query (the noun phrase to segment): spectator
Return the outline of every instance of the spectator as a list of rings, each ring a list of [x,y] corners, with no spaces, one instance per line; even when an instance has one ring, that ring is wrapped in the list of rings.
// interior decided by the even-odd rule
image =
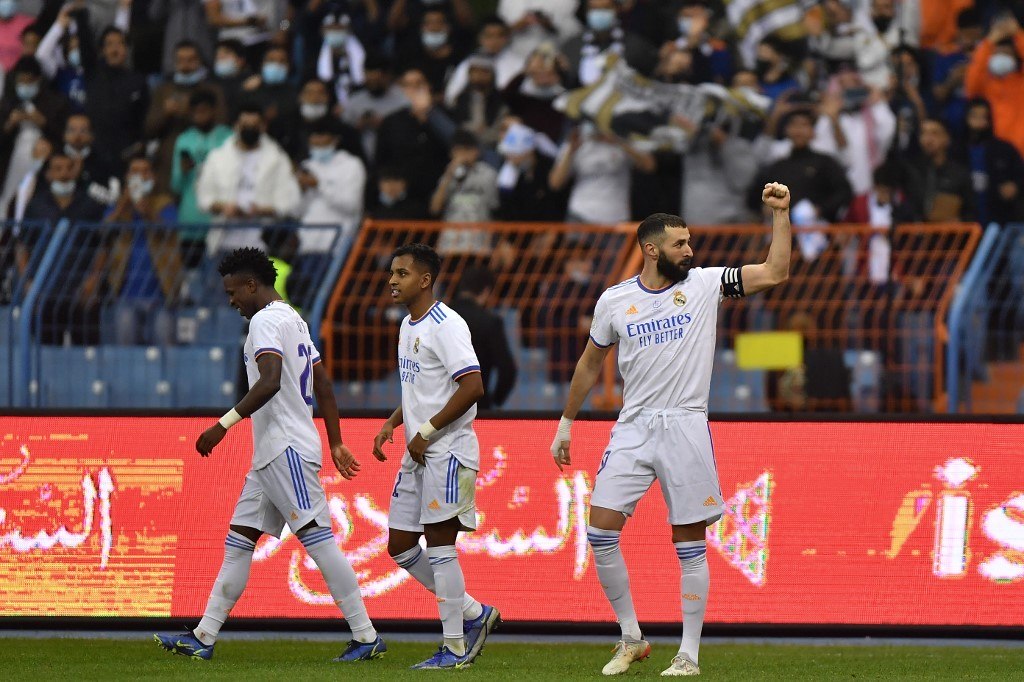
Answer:
[[[12,73],[14,86],[5,91],[0,99],[0,120],[3,126],[0,141],[0,182],[4,192],[0,196],[0,206],[7,206],[24,176],[33,166],[32,151],[38,138],[46,136],[52,140],[60,139],[67,113],[67,104],[60,96],[43,87],[41,66],[34,57],[23,57],[16,62]]]
[[[0,1],[0,67],[4,73],[9,72],[20,57],[24,54],[22,41],[23,31],[35,21],[34,17],[26,13],[19,12],[18,3],[10,0]]]
[[[444,10],[429,8],[423,14],[420,30],[421,40],[417,43],[413,43],[399,54],[399,60],[403,70],[419,69],[427,79],[433,92],[440,93],[444,91],[446,80],[449,74],[459,63],[464,55],[455,45],[451,28]]]
[[[895,133],[896,118],[880,91],[865,87],[859,74],[851,69],[844,69],[834,78],[828,91],[824,95],[815,129],[814,149],[835,156],[845,170],[855,198],[845,218],[851,222],[863,222],[867,220],[867,195],[871,188],[873,172],[884,160]]]
[[[983,97],[992,105],[994,135],[1013,144],[1024,155],[1024,118],[1020,114],[1024,105],[1024,73],[1021,62],[1024,51],[1024,31],[1011,12],[1006,12],[995,19],[987,36],[979,45],[972,56],[966,76],[966,95],[971,98]]]
[[[196,90],[205,89],[214,93],[218,100],[217,123],[224,121],[225,111],[222,92],[218,86],[209,80],[207,70],[203,64],[199,50],[194,42],[186,40],[178,44],[175,51],[175,70],[169,82],[165,82],[154,91],[153,99],[145,120],[145,133],[148,138],[155,138],[160,142],[155,160],[157,175],[157,187],[164,190],[169,188],[172,168],[174,143],[178,136],[190,125],[189,98]]]
[[[931,85],[930,91],[926,90],[928,101],[932,102],[936,111],[952,128],[960,133],[966,113],[965,78],[971,55],[984,35],[980,14],[974,7],[961,11],[957,18],[957,37],[956,42],[928,51],[929,61],[930,79],[920,79],[923,86]]]
[[[888,66],[888,47],[880,36],[866,9],[857,7],[855,0],[823,0],[822,5],[825,20],[823,26],[820,20],[812,20],[810,46],[815,53],[825,59],[832,72],[839,63],[848,62],[856,64],[856,68],[868,86],[882,89],[888,86],[890,76]]]
[[[393,83],[394,74],[389,61],[379,56],[370,55],[365,64],[365,82],[363,88],[353,93],[342,113],[342,120],[355,127],[360,134],[364,158],[373,161],[377,144],[377,131],[384,119],[391,114],[409,105],[408,101],[398,86]]]
[[[460,51],[466,47],[466,32],[473,27],[475,20],[473,9],[468,0],[394,0],[388,15],[387,25],[395,40],[395,51],[398,55],[415,54],[417,49],[422,45],[422,26],[427,13],[437,11],[443,15],[444,22],[449,28],[449,41]]]
[[[246,62],[244,46],[237,40],[230,39],[221,41],[217,45],[215,55],[213,82],[221,87],[225,99],[227,120],[236,120],[242,97],[243,85],[253,75]]]
[[[200,210],[212,214],[216,220],[225,221],[252,219],[283,220],[296,214],[300,198],[300,188],[292,173],[291,162],[280,146],[265,134],[266,126],[262,111],[253,105],[247,105],[242,108],[235,126],[235,134],[219,147],[211,151],[201,169],[196,187],[197,200]]]
[[[974,6],[974,0],[919,0],[921,21],[920,36],[920,46],[927,49],[941,49],[952,43],[956,37],[957,25],[956,21],[961,12]]]
[[[338,121],[322,117],[308,127],[308,140],[309,158],[302,162],[297,172],[298,183],[303,191],[302,204],[305,208],[300,221],[307,225],[340,225],[346,234],[354,233],[362,218],[366,173],[365,167],[359,158],[338,147],[340,140]],[[305,248],[316,251],[328,251],[332,242],[316,243],[316,237],[325,233],[321,231],[308,231],[301,236]],[[333,239],[333,233],[328,235]]]
[[[551,140],[560,140],[565,124],[565,115],[553,107],[553,100],[567,90],[564,86],[566,77],[561,62],[565,59],[549,46],[538,49],[528,57],[524,73],[512,80],[504,91],[503,95],[511,113],[520,119],[526,125]]]
[[[260,12],[254,0],[204,0],[207,24],[217,32],[217,41],[237,40],[243,44],[249,52],[250,59],[258,53],[261,44],[269,38],[269,16]]]
[[[376,205],[370,214],[374,219],[399,221],[404,220],[422,220],[428,218],[428,211],[425,203],[417,201],[409,195],[407,179],[397,167],[383,166],[378,173],[378,188]]]
[[[473,133],[465,130],[458,130],[451,140],[451,159],[431,199],[430,211],[433,216],[441,216],[447,222],[489,222],[493,212],[498,206],[496,171],[480,159],[479,141]]]
[[[360,135],[353,127],[340,121],[337,116],[338,106],[333,99],[331,91],[326,83],[317,79],[312,79],[303,84],[299,97],[299,110],[301,121],[290,133],[287,138],[289,145],[286,150],[293,159],[301,160],[308,157],[309,153],[307,145],[310,126],[326,118],[330,120],[333,128],[339,136],[339,147],[362,160],[363,152]]]
[[[316,65],[316,74],[319,79],[331,84],[337,101],[343,106],[347,103],[350,93],[364,83],[365,77],[364,69],[366,54],[363,46],[351,29],[351,20],[348,14],[332,12],[326,15],[322,22],[323,43]]]
[[[950,158],[950,136],[947,128],[941,120],[930,118],[923,122],[920,137],[921,157],[915,162],[915,170],[921,179],[925,219],[931,222],[970,221],[974,220],[974,190],[969,172],[966,168]]]
[[[921,69],[918,54],[909,48],[898,48],[893,54],[893,76],[890,88],[889,106],[895,116],[895,133],[889,149],[889,156],[912,157],[918,153],[917,142],[921,122],[928,116],[926,103],[920,92],[921,79]]]
[[[298,102],[298,92],[289,80],[290,68],[290,60],[288,50],[282,47],[270,46],[264,55],[260,74],[249,79],[243,87],[245,91],[243,101],[259,107],[264,113],[268,134],[290,153],[301,148],[302,141],[301,134],[298,130],[301,120]]]
[[[166,306],[176,298],[180,283],[182,266],[179,254],[178,235],[174,230],[152,224],[174,224],[177,220],[177,212],[171,196],[155,192],[155,175],[152,163],[140,154],[129,161],[125,182],[127,191],[122,194],[116,206],[106,213],[103,221],[119,226],[108,234],[104,248],[97,253],[83,288],[87,295],[95,291],[117,300],[115,330],[118,345],[150,344],[168,345],[174,342],[174,320]]]
[[[470,267],[461,276],[456,295],[450,305],[466,322],[471,334],[472,344],[479,360],[485,394],[477,403],[480,409],[486,410],[501,407],[512,393],[517,377],[517,366],[511,350],[502,318],[487,308],[494,286],[494,276],[489,270],[477,267]]]
[[[1024,180],[1024,164],[1015,147],[993,135],[991,106],[985,99],[977,99],[968,104],[966,126],[968,133],[966,143],[958,155],[958,160],[970,170],[974,189],[974,200],[978,220],[983,226],[993,221],[1002,224],[1019,220],[1023,217],[1021,210],[1021,184]]]
[[[758,44],[755,68],[761,92],[774,101],[785,92],[800,89],[800,83],[795,77],[795,70],[792,62],[788,44],[770,35]]]
[[[484,145],[493,148],[500,136],[500,122],[504,117],[506,109],[502,98],[495,86],[495,77],[494,62],[486,57],[475,56],[470,58],[468,72],[469,86],[458,97],[451,113],[456,124],[475,133]]]
[[[587,30],[581,35],[574,37],[563,43],[562,50],[568,60],[570,73],[583,85],[589,85],[600,78],[607,55],[620,55],[632,67],[644,75],[651,75],[658,63],[658,53],[645,38],[633,32],[622,29],[619,24],[619,13],[622,7],[614,0],[586,0],[587,11],[586,16]]]
[[[565,197],[563,192],[555,191],[549,186],[548,179],[553,166],[552,159],[537,153],[537,135],[533,130],[517,121],[509,126],[498,147],[504,161],[497,178],[499,201],[497,216],[500,220],[515,222],[562,222],[565,218]]]
[[[550,187],[556,192],[567,186],[571,177],[573,181],[569,198],[567,218],[568,222],[613,225],[630,219],[631,167],[636,167],[640,172],[647,173],[654,171],[655,161],[651,154],[637,150],[621,139],[597,131],[592,123],[585,122],[572,130],[561,148],[549,178]]]
[[[88,25],[88,14],[86,10],[69,3],[62,8],[56,20],[42,40],[36,54],[46,78],[52,81],[54,89],[68,99],[71,111],[80,112],[84,110],[86,101],[86,69],[92,69],[95,61],[94,47]]]
[[[509,51],[523,61],[543,44],[562,43],[581,33],[582,27],[576,16],[579,0],[499,0],[497,14],[509,26],[511,35]]]
[[[411,69],[402,74],[400,85],[409,103],[407,107],[391,114],[384,119],[378,131],[375,159],[379,166],[393,166],[407,179],[409,196],[414,202],[426,204],[445,168],[445,159],[448,155],[447,139],[431,120],[431,116],[435,114],[432,96],[428,81],[421,70]]]
[[[53,145],[46,137],[41,137],[36,140],[32,153],[32,165],[30,170],[23,178],[17,189],[16,193],[9,205],[3,207],[4,215],[16,221],[20,221],[24,218],[26,207],[34,195],[37,187],[45,183],[45,179],[43,170],[54,149]]]
[[[758,214],[762,209],[761,194],[766,183],[773,181],[789,185],[792,196],[793,206],[805,201],[812,221],[836,222],[844,216],[852,197],[852,191],[843,169],[832,156],[811,150],[814,133],[815,115],[806,110],[797,110],[790,114],[785,124],[785,135],[791,147],[788,155],[762,169],[747,191],[747,207]]]
[[[128,67],[128,48],[125,33],[117,28],[109,27],[102,34],[100,40],[100,57],[94,69],[87,72],[86,89],[86,112],[94,125],[96,145],[120,166],[131,151],[143,139],[143,128],[149,103],[149,93],[145,78]]]
[[[120,191],[119,174],[117,166],[104,156],[96,146],[91,121],[85,114],[74,114],[68,117],[63,136],[63,151],[81,166],[79,181],[91,196],[99,202],[108,205],[115,203]]]
[[[899,47],[907,47],[916,48],[920,45],[921,17],[919,0],[870,0],[870,13],[871,19],[879,35],[891,51]]]
[[[180,197],[179,220],[183,224],[180,233],[180,243],[186,267],[193,268],[197,267],[205,249],[206,227],[212,216],[199,208],[196,187],[202,168],[210,152],[225,143],[232,134],[231,128],[216,122],[216,96],[209,90],[198,90],[190,96],[189,105],[192,125],[180,134],[174,145],[171,185],[172,191]]]
[[[149,0],[148,20],[163,27],[163,46],[161,62],[161,72],[171,72],[175,67],[175,47],[183,40],[189,39],[195,42],[204,63],[209,63],[214,56],[214,37],[207,20],[206,9],[207,0]]]
[[[458,98],[470,83],[469,72],[473,59],[479,57],[487,58],[493,65],[496,87],[502,90],[523,68],[526,57],[517,55],[508,49],[510,35],[508,25],[498,17],[490,16],[481,21],[478,33],[478,51],[460,63],[447,80],[445,91],[445,102],[449,107],[454,106]]]
[[[676,37],[663,43],[658,53],[658,63],[654,74],[656,78],[665,82],[694,84],[715,81],[721,82],[731,77],[731,57],[723,56],[719,45],[711,43],[708,33],[710,12],[702,0],[684,0],[673,19],[673,27]],[[721,75],[716,75],[712,61],[712,56],[723,66]]]

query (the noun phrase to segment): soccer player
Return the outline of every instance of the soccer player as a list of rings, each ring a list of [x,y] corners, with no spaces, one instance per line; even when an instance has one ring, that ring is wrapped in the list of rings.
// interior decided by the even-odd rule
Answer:
[[[722,517],[723,503],[707,418],[708,399],[715,348],[718,306],[723,298],[738,298],[774,287],[788,278],[792,236],[789,216],[790,194],[787,186],[771,182],[764,187],[761,200],[773,211],[772,239],[766,262],[738,267],[691,267],[694,251],[689,230],[681,217],[660,213],[649,216],[638,226],[637,239],[644,258],[641,274],[606,290],[597,301],[589,341],[574,372],[566,405],[550,450],[559,469],[570,464],[570,436],[572,422],[598,377],[610,348],[618,343],[618,366],[624,382],[623,406],[596,475],[587,531],[599,580],[621,626],[621,639],[610,662],[602,668],[605,675],[624,674],[633,662],[647,658],[651,647],[643,638],[630,594],[628,573],[618,542],[626,521],[655,479],[659,481],[668,509],[672,538],[682,571],[683,634],[680,649],[662,676],[699,676],[698,651],[709,588],[709,575],[706,560],[706,527]]]
[[[173,653],[210,660],[220,629],[246,586],[256,543],[264,532],[279,538],[286,522],[316,563],[352,631],[352,640],[335,661],[355,661],[379,658],[387,648],[375,630],[365,608],[354,571],[334,540],[326,496],[318,477],[322,459],[322,444],[312,417],[314,395],[323,415],[333,462],[344,479],[355,478],[361,467],[342,440],[333,386],[301,316],[275,292],[276,269],[263,251],[242,247],[224,258],[219,269],[230,305],[251,321],[243,352],[250,390],[226,415],[200,435],[195,446],[200,455],[207,458],[233,425],[251,415],[254,445],[253,460],[231,520],[225,544],[225,556],[203,616],[196,630],[178,635],[154,635],[158,645]]]
[[[407,448],[393,490],[390,509],[388,551],[393,560],[436,596],[443,628],[443,643],[432,657],[412,667],[419,669],[462,668],[477,658],[488,635],[501,621],[496,608],[481,604],[466,593],[465,581],[455,548],[458,531],[476,529],[475,486],[479,463],[479,444],[472,425],[476,412],[476,403],[484,393],[479,364],[467,324],[455,311],[435,299],[432,291],[440,269],[440,256],[427,245],[411,244],[398,248],[392,255],[390,284],[392,300],[407,307],[410,314],[403,319],[399,337],[398,360],[403,400],[374,439],[374,456],[384,462],[383,442],[393,442],[393,429],[403,423]],[[419,544],[421,534],[426,537],[426,553]]]

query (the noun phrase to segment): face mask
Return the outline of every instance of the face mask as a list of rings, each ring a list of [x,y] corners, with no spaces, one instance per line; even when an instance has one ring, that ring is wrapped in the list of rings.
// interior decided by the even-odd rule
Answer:
[[[311,146],[309,150],[311,159],[316,162],[323,163],[329,162],[335,154],[336,149],[332,146]]]
[[[183,86],[194,86],[203,80],[206,75],[206,70],[202,67],[191,73],[175,72],[173,78],[174,83]]]
[[[532,79],[528,78],[523,81],[521,88],[522,94],[528,96],[546,100],[553,99],[565,91],[564,87],[559,84],[544,86],[538,86]]]
[[[1005,54],[994,54],[989,58],[988,66],[990,73],[997,78],[1002,78],[1017,70],[1016,60],[1012,56]]]
[[[68,52],[67,57],[67,61],[70,66],[77,68],[81,66],[81,55],[80,50],[75,49]]]
[[[330,48],[336,50],[344,47],[348,39],[348,32],[341,30],[332,30],[324,32],[324,43]]]
[[[885,33],[889,28],[892,23],[893,19],[892,17],[878,17],[873,20],[876,27],[879,33]]]
[[[445,45],[448,39],[448,31],[438,31],[436,32],[424,32],[421,37],[423,46],[428,49],[435,50]]]
[[[253,127],[242,127],[239,132],[239,137],[241,141],[246,147],[253,148],[258,144],[261,136],[261,132],[259,128]]]
[[[215,62],[214,71],[217,76],[221,78],[228,78],[236,76],[239,70],[237,63],[234,59],[220,59]]]
[[[303,119],[307,121],[315,121],[327,115],[328,111],[328,104],[322,104],[304,103],[300,105],[300,112]]]
[[[50,184],[51,191],[54,196],[63,198],[71,195],[75,190],[76,182],[72,180],[70,181],[52,181]]]
[[[22,101],[27,101],[35,98],[39,92],[39,87],[38,83],[29,83],[27,84],[21,83],[16,85],[16,93],[18,98]]]
[[[391,207],[404,199],[406,195],[405,191],[393,197],[382,192],[379,193],[379,200],[380,204],[386,207]]]
[[[16,0],[0,0],[0,18],[9,19],[14,16],[17,10],[17,4]]]
[[[755,72],[759,79],[763,79],[772,68],[775,65],[770,60],[764,59],[757,59],[755,63]]]
[[[282,84],[287,78],[288,72],[288,66],[275,62],[268,62],[263,65],[261,75],[265,84],[272,85]]]
[[[152,191],[154,187],[154,179],[145,179],[137,175],[133,175],[128,177],[128,188],[131,199],[135,202],[137,202],[149,195]]]
[[[611,9],[592,9],[587,11],[587,25],[592,30],[601,32],[610,30],[616,25],[617,19],[615,11]]]
[[[66,155],[73,159],[85,159],[91,152],[91,146],[87,146],[80,149],[72,147],[72,146],[66,143],[64,146],[64,151]]]
[[[677,21],[679,32],[681,37],[685,37],[689,36],[692,26],[692,20],[688,17],[680,17]]]

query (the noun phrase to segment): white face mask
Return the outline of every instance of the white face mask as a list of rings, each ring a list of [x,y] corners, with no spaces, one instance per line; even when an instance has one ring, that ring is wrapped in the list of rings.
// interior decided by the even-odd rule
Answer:
[[[80,149],[77,149],[66,143],[64,146],[65,153],[70,157],[74,159],[83,159],[89,156],[91,152],[91,146],[87,146]]]
[[[52,181],[50,184],[51,191],[55,197],[65,198],[74,193],[76,185],[74,179],[69,181]]]
[[[988,67],[991,74],[996,77],[1001,78],[1013,73],[1017,70],[1017,61],[1011,56],[1006,54],[1000,53],[991,56],[988,63]]]
[[[328,111],[328,104],[302,103],[300,106],[300,112],[303,119],[307,121],[315,121],[327,115]]]
[[[137,202],[149,195],[153,190],[155,181],[151,178],[144,178],[138,175],[132,175],[128,177],[128,188],[131,199],[135,202]]]
[[[316,162],[323,163],[329,162],[333,157],[335,153],[335,147],[331,146],[311,146],[309,150],[311,159]]]

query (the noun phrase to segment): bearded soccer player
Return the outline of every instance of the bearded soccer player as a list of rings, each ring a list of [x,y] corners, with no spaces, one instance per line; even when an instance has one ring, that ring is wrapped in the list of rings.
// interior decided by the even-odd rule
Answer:
[[[650,645],[643,639],[631,596],[626,566],[619,546],[620,534],[637,504],[655,480],[659,481],[667,507],[675,550],[681,566],[683,629],[681,647],[662,676],[699,676],[698,652],[709,589],[709,574],[706,559],[706,528],[722,517],[723,503],[706,412],[715,350],[718,305],[725,298],[738,298],[772,288],[788,279],[791,248],[790,193],[787,186],[771,182],[764,187],[761,200],[773,211],[772,239],[766,262],[738,267],[691,267],[694,255],[691,233],[680,216],[654,213],[640,224],[636,234],[643,257],[642,273],[606,290],[597,301],[589,341],[574,372],[566,405],[551,450],[559,469],[570,464],[571,424],[594,385],[610,349],[618,343],[618,366],[623,379],[623,406],[596,475],[587,531],[599,580],[621,626],[621,639],[610,662],[602,668],[605,675],[621,674],[650,654]]]
[[[395,562],[436,596],[443,629],[443,643],[432,657],[412,667],[418,669],[449,669],[466,667],[478,656],[488,635],[500,622],[499,611],[468,596],[455,545],[459,531],[476,529],[475,485],[479,464],[479,444],[473,428],[477,402],[484,394],[480,367],[466,322],[455,311],[434,298],[433,288],[440,270],[440,258],[433,249],[420,243],[399,247],[392,256],[390,284],[392,300],[409,308],[399,333],[398,360],[403,400],[375,437],[374,456],[384,462],[383,444],[393,441],[393,430],[404,423],[406,451],[394,486],[388,518],[389,533],[388,552]],[[425,535],[426,552],[418,542]]]
[[[331,378],[323,367],[304,320],[275,290],[276,268],[262,250],[243,247],[226,256],[219,268],[230,304],[251,322],[243,353],[250,391],[218,422],[202,433],[195,446],[201,456],[208,457],[230,428],[246,417],[252,417],[254,456],[233,515],[225,543],[225,557],[202,619],[194,630],[178,635],[154,635],[155,641],[167,651],[197,659],[212,659],[215,642],[225,620],[246,587],[256,543],[264,532],[279,538],[287,523],[323,575],[332,596],[352,629],[352,640],[335,661],[348,662],[379,658],[386,650],[365,609],[355,573],[334,539],[326,496],[318,477],[322,459],[322,444],[311,414],[314,397],[322,412],[334,464],[344,478],[352,479],[361,467],[342,440]]]

